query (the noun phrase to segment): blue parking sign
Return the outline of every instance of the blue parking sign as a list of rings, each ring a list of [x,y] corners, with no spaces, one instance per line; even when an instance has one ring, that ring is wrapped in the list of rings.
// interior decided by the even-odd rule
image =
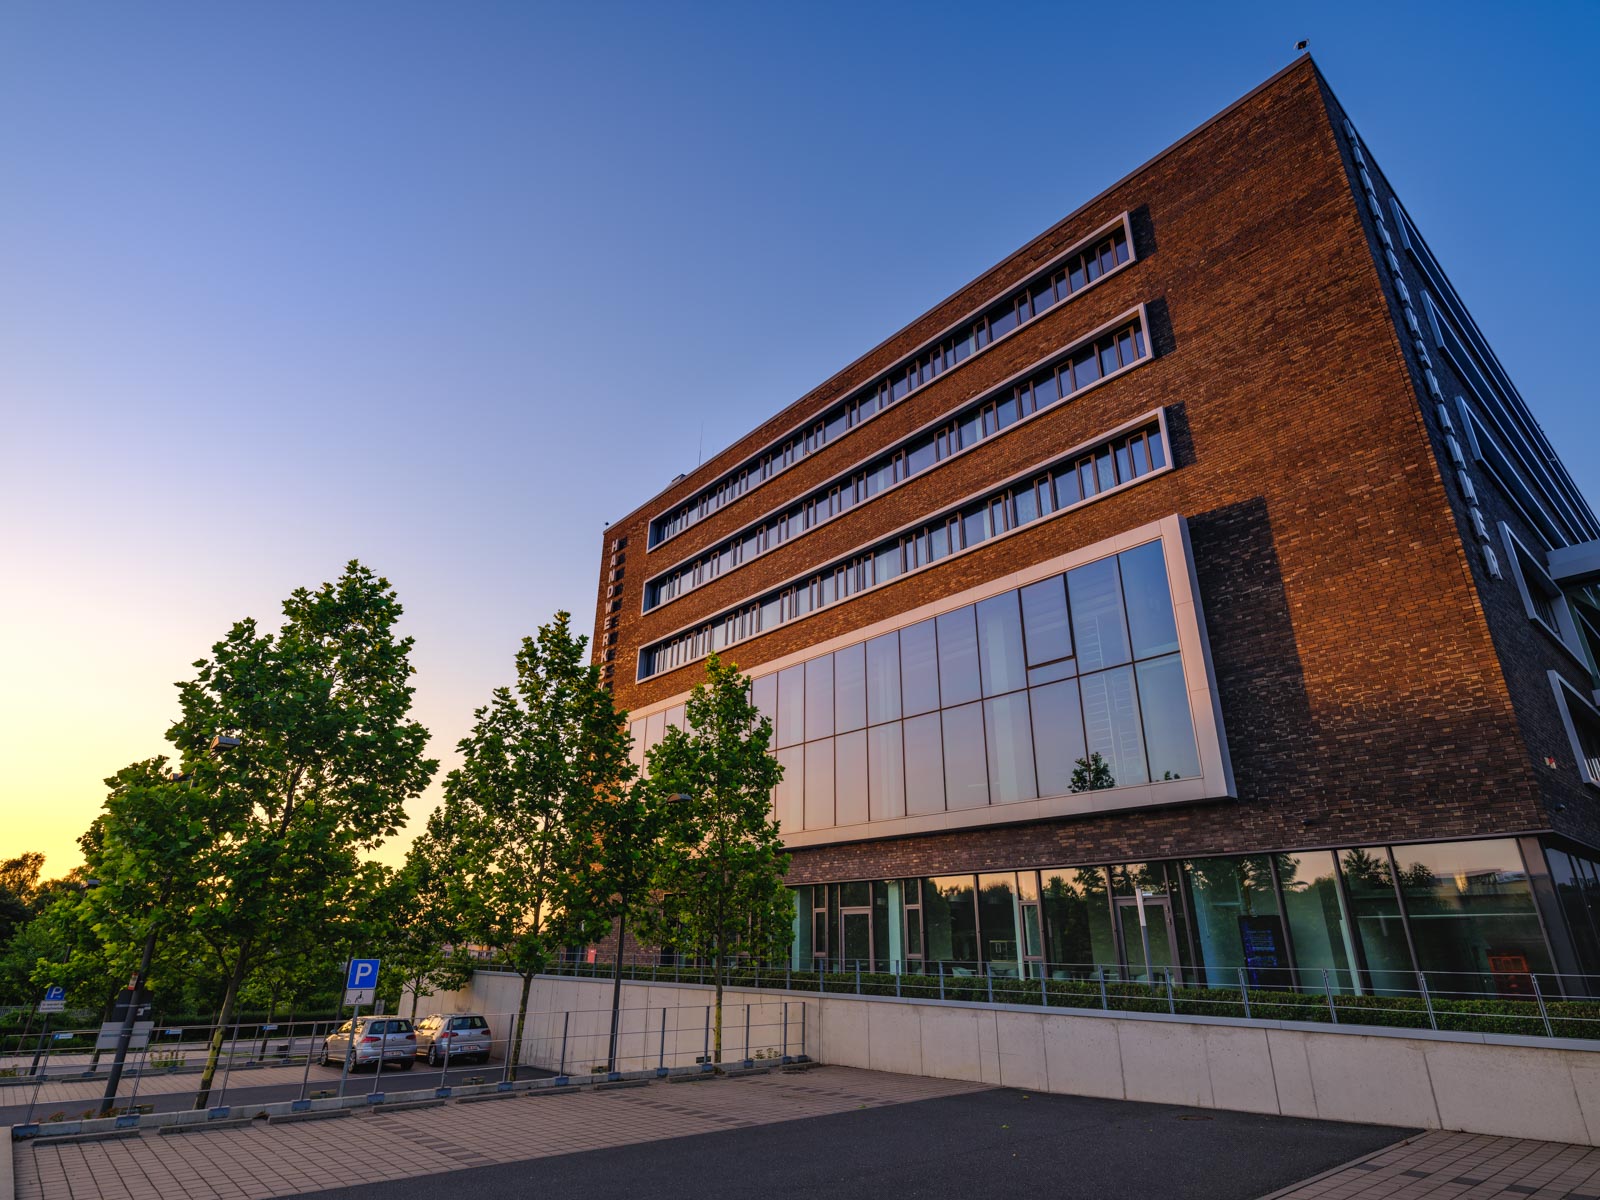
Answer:
[[[349,966],[346,986],[350,989],[369,989],[375,987],[379,971],[380,959],[351,959]]]

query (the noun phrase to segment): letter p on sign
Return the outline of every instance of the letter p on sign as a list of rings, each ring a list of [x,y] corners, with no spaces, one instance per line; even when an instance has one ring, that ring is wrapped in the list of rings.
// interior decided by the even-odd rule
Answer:
[[[352,959],[349,965],[346,984],[345,1004],[371,1004],[375,998],[375,992],[379,971],[380,959]]]

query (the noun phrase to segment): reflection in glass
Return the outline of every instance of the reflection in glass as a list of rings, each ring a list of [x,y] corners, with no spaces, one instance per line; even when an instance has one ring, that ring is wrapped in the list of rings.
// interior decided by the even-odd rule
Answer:
[[[1192,860],[1185,865],[1194,917],[1194,933],[1208,982],[1224,986],[1236,984],[1240,968],[1251,986],[1290,986],[1289,953],[1282,917],[1279,911],[1267,856]]]
[[[772,723],[774,730],[776,729],[777,707],[777,676],[772,673],[755,678],[752,682],[751,691],[752,702],[766,719]]]
[[[1073,772],[1078,762],[1086,756],[1077,680],[1070,680],[1031,689],[1032,728],[1039,795],[1045,796],[1063,796],[1071,793]]]
[[[1449,973],[1443,985],[1454,988],[1493,990],[1503,995],[1532,995],[1529,973],[1551,970],[1529,880],[1515,841],[1503,840],[1400,846],[1393,847],[1419,967],[1426,972]]]
[[[858,644],[839,650],[833,654],[835,695],[835,728],[841,732],[863,728],[866,723],[865,645]]]
[[[1019,977],[1021,972],[1019,940],[1019,917],[1015,886],[1015,876],[1011,873],[979,875],[977,900],[983,962],[990,964],[989,971],[997,977]]]
[[[905,800],[901,725],[896,722],[879,726],[875,726],[867,730],[870,819],[876,821],[894,819],[905,815]]]
[[[892,632],[866,642],[867,715],[870,724],[899,719],[901,708],[898,633]]]
[[[1335,991],[1350,990],[1354,981],[1349,968],[1355,960],[1351,928],[1337,884],[1332,853],[1325,851],[1276,855],[1284,906],[1293,941],[1297,968],[1304,972],[1328,971],[1328,985]],[[1302,983],[1314,988],[1322,979],[1315,973],[1308,979],[1302,977]]]
[[[990,696],[1011,692],[1026,686],[1026,669],[1023,657],[1022,627],[1016,591],[1009,591],[980,602],[975,607],[983,695]]]
[[[1199,763],[1181,658],[1173,654],[1137,664],[1138,698],[1146,745],[1150,778],[1158,780],[1188,778],[1200,775]]]
[[[1051,978],[1088,977],[1096,963],[1111,964],[1117,961],[1109,912],[1104,872],[1097,868],[1064,868],[1044,871],[1041,898],[1046,938],[1046,957]]]
[[[788,668],[778,673],[778,709],[774,740],[774,745],[781,747],[804,741],[804,664],[799,664]]]
[[[833,739],[824,739],[804,745],[804,798],[806,828],[823,828],[844,822],[837,819],[835,811],[833,747]]]
[[[840,825],[858,824],[867,821],[869,812],[866,732],[862,729],[839,735],[833,740],[834,752],[836,822]]]
[[[974,964],[979,958],[975,903],[974,878],[970,876],[951,876],[923,880],[923,907],[927,959],[952,963]]]
[[[1055,576],[1020,589],[1021,608],[1026,639],[1027,662],[1032,667],[1072,656],[1071,634],[1068,621],[1064,580],[1063,576]]]
[[[972,704],[946,709],[940,714],[943,724],[943,743],[947,806],[950,811],[986,806],[989,802],[984,730],[981,704]]]
[[[978,699],[981,693],[975,618],[973,608],[967,606],[936,617],[940,684],[940,703],[946,708]]]
[[[817,738],[830,736],[834,731],[834,700],[833,655],[825,655],[805,663],[805,739],[809,741]]]
[[[934,711],[939,707],[939,689],[935,623],[932,619],[901,629],[901,666],[905,712],[907,716]]]
[[[1091,756],[1098,754],[1111,774],[1111,786],[1124,786],[1148,781],[1131,667],[1120,667],[1083,677],[1080,681],[1087,747]]]
[[[1398,994],[1416,990],[1411,957],[1393,885],[1393,878],[1386,850],[1382,847],[1346,849],[1340,856],[1340,863],[1367,966],[1371,974],[1373,991]]]
[[[936,712],[908,718],[902,724],[904,742],[906,784],[906,806],[908,815],[923,815],[945,811],[945,788],[940,714]]]
[[[992,803],[1006,803],[1036,798],[1038,794],[1034,774],[1034,752],[1027,692],[1015,692],[984,700],[987,760],[989,773],[989,790]]]
[[[1140,658],[1178,651],[1179,647],[1169,585],[1161,541],[1155,541],[1119,555],[1128,622],[1134,657]]]
[[[804,795],[803,786],[804,778],[802,748],[797,746],[776,751],[774,757],[783,769],[782,779],[774,790],[774,812],[782,830],[791,832],[806,828],[825,828],[833,822],[831,810],[819,824],[808,825],[805,820],[803,803]]]
[[[1106,558],[1069,571],[1066,576],[1069,594],[1073,633],[1080,670],[1089,671],[1130,661],[1129,644],[1124,621],[1116,558]]]

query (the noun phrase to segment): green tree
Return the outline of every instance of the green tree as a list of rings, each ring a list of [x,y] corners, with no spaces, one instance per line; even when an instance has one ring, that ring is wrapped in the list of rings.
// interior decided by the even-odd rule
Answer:
[[[600,687],[598,667],[586,664],[587,639],[572,632],[570,614],[562,611],[525,641],[517,655],[515,687],[496,689],[488,705],[475,711],[473,731],[459,745],[464,763],[445,778],[445,801],[429,820],[423,853],[445,868],[448,901],[471,940],[492,948],[500,961],[523,977],[511,1048],[510,1076],[516,1078],[532,982],[560,948],[590,941],[606,919],[594,900],[598,890],[587,875],[605,869],[596,842],[601,805],[625,787],[629,770],[627,736],[608,694]]]
[[[284,621],[277,633],[262,633],[253,619],[239,621],[198,666],[196,679],[179,685],[181,715],[166,736],[179,750],[189,786],[184,803],[212,820],[211,844],[201,857],[207,888],[206,902],[195,909],[190,927],[225,954],[228,965],[226,989],[194,1105],[205,1107],[227,1027],[245,979],[270,947],[301,944],[349,906],[362,873],[362,855],[398,830],[407,800],[420,794],[438,766],[424,754],[429,734],[411,718],[411,639],[395,635],[402,608],[388,582],[353,560],[336,582],[293,592],[283,605]],[[208,753],[218,735],[239,739],[237,746],[221,756]]]
[[[474,964],[462,943],[461,928],[444,884],[448,865],[432,858],[433,842],[420,838],[412,847],[403,866],[397,870],[380,869],[362,913],[362,923],[368,931],[367,943],[384,963],[386,978],[399,983],[398,997],[402,1012],[407,993],[412,999],[412,1017],[421,1015],[420,1002],[437,991],[458,989],[469,983]]]
[[[1111,788],[1115,786],[1115,779],[1112,770],[1098,751],[1090,753],[1086,758],[1077,758],[1070,780],[1070,790],[1074,793]]]
[[[670,728],[648,754],[648,784],[661,798],[664,817],[655,887],[656,900],[645,927],[658,941],[675,943],[709,961],[715,990],[713,1062],[722,1061],[723,990],[729,965],[741,956],[786,953],[792,934],[793,899],[783,881],[789,863],[771,809],[771,792],[782,778],[782,768],[768,752],[773,727],[751,701],[748,680],[714,654],[708,661],[706,681],[693,689],[686,703],[686,728]]]

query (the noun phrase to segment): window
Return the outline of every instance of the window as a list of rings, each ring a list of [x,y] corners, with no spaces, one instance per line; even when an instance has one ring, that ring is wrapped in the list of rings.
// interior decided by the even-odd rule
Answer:
[[[1154,451],[1163,437],[1158,423],[1106,441],[1101,450],[1066,456],[1030,485],[999,487],[994,494],[963,507],[960,511],[936,515],[920,528],[894,535],[851,560],[828,565],[799,584],[784,587],[744,604],[760,613],[750,628],[729,629],[725,613],[716,618],[718,649],[792,621],[870,587],[884,585],[907,571],[924,569],[951,553],[968,548],[1130,482],[1117,475],[1119,459],[1133,460],[1128,448],[1136,439],[1146,453],[1167,462],[1167,454]],[[712,637],[708,626],[703,644],[686,644],[681,634],[640,651],[640,679],[681,666],[709,652]],[[1167,620],[1158,609],[1139,609],[1133,617],[1145,635],[1159,640]],[[1135,598],[1142,597],[1141,581],[1160,579],[1165,567],[1154,560],[1131,562],[1128,569],[1137,571]],[[1020,503],[1015,496],[1026,489],[1039,502]],[[1055,493],[1052,504],[1050,477],[1054,475]],[[1118,636],[1126,642],[1126,628]]]
[[[944,430],[916,434],[851,471],[861,482],[862,498],[876,495],[970,446],[999,434],[1022,416],[1069,397],[1075,388],[1072,382],[1074,355],[1069,351],[1064,366],[1055,364],[1037,371],[1028,382],[1003,389],[998,395],[971,401]],[[1165,462],[1159,436],[1146,430],[1092,456],[1080,492],[1090,494],[1130,481]],[[646,612],[702,585],[732,564],[731,549],[751,535],[747,529],[646,581],[643,604]],[[759,520],[761,539],[758,552],[765,553],[838,515],[843,509],[838,499],[843,480],[835,479],[821,485],[779,514]],[[1114,333],[1096,338],[1081,353],[1095,359],[1094,381],[1144,359],[1142,318]],[[994,500],[987,516],[974,518],[985,531],[978,538],[1003,532],[1019,520],[1034,520],[1038,504],[1032,497],[1020,502],[1030,515],[1014,518],[1014,499]]]
[[[1571,748],[1576,760],[1580,777],[1590,785],[1600,789],[1600,711],[1557,672],[1552,670],[1549,676]]]
[[[804,429],[725,475],[673,513],[651,520],[648,543],[651,549],[710,515],[748,490],[750,474],[765,479],[818,450],[867,417],[925,385],[975,352],[995,342],[1133,257],[1126,214],[1118,220],[1109,235],[1092,235],[1092,244],[1027,281],[956,330],[942,336],[936,344],[925,347],[849,397],[810,419]]]
[[[1583,657],[1579,632],[1560,587],[1550,577],[1543,563],[1512,532],[1506,523],[1500,522],[1500,530],[1527,616],[1575,655]]]

